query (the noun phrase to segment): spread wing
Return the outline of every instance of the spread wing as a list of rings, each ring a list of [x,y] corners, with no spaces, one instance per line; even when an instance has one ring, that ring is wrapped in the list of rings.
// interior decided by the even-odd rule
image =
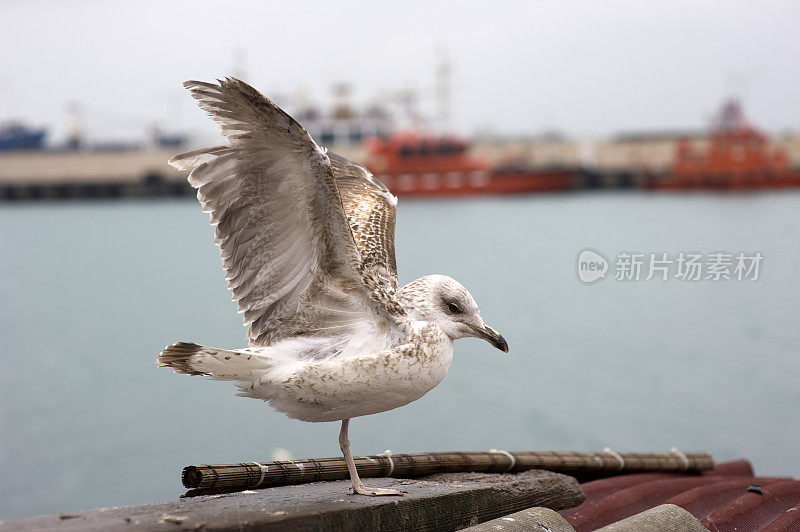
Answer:
[[[395,240],[396,208],[397,200],[385,185],[377,179],[363,166],[331,152],[329,155],[336,182],[350,228],[361,255],[362,264],[390,284],[393,289],[397,289],[397,272],[395,254]]]
[[[256,90],[239,80],[228,78],[217,85],[193,80],[184,84],[214,120],[220,124],[229,144],[185,153],[169,160],[175,168],[192,170],[188,180],[197,191],[198,199],[216,227],[215,241],[220,247],[227,281],[247,325],[250,345],[267,345],[280,339],[301,334],[313,334],[319,323],[326,323],[325,329],[344,328],[364,319],[367,314],[388,311],[380,304],[385,298],[380,285],[366,284],[361,256],[347,221],[329,158],[294,120]]]

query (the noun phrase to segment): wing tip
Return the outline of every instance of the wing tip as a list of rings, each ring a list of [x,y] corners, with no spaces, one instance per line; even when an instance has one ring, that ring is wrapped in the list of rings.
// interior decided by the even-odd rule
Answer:
[[[182,171],[187,169],[185,165],[183,164],[184,156],[183,154],[179,155],[176,155],[168,159],[167,163],[174,168]]]
[[[183,87],[191,92],[197,98],[209,96],[202,91],[212,90],[220,93],[226,90],[241,90],[246,89],[250,91],[258,92],[255,88],[243,81],[233,76],[227,76],[223,78],[216,78],[214,83],[197,80],[187,80],[182,83]]]

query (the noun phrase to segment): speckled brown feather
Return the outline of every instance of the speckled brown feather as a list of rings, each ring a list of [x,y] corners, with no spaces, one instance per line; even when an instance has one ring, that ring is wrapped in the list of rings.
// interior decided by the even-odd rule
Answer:
[[[362,266],[369,268],[389,282],[393,288],[397,289],[397,275],[395,249],[396,200],[385,185],[378,180],[362,166],[336,154],[329,153],[331,164],[348,222],[355,241],[361,254]]]

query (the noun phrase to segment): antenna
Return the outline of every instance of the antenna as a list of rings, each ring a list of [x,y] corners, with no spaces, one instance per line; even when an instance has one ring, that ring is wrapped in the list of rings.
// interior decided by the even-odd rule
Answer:
[[[449,129],[450,115],[450,90],[451,64],[449,60],[447,49],[444,45],[439,45],[437,52],[438,58],[436,68],[436,84],[435,89],[437,108],[437,125],[443,131]]]
[[[81,104],[75,100],[71,100],[66,103],[65,108],[68,118],[66,147],[71,150],[76,150],[80,149],[84,141],[83,114],[83,110]]]
[[[763,68],[758,64],[749,68],[729,69],[725,75],[727,83],[734,99],[746,104],[749,99],[751,89],[753,84],[763,77]]]
[[[245,48],[241,47],[236,47],[233,51],[233,57],[232,76],[241,80],[247,82],[247,76],[246,72],[247,62],[247,54]]]

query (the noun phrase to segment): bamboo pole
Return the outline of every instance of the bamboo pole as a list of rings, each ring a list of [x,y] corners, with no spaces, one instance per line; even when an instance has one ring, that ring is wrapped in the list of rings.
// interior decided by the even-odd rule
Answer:
[[[460,472],[515,473],[531,469],[542,469],[572,475],[609,476],[620,473],[659,472],[696,472],[711,469],[714,465],[714,458],[707,452],[683,453],[676,451],[668,453],[616,453],[612,451],[597,452],[527,451],[510,452],[502,451],[484,452],[457,452],[423,453],[354,457],[361,478],[380,477],[411,478],[439,473]],[[348,472],[344,457],[215,465],[195,465],[184,467],[181,480],[185,487],[203,492],[220,492],[322,481],[348,479]]]

